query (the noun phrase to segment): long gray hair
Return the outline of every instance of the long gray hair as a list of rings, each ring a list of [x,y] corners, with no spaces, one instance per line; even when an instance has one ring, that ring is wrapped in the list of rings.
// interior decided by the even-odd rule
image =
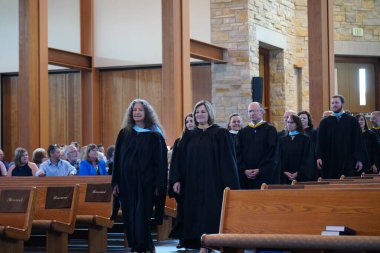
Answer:
[[[126,131],[131,132],[133,127],[136,123],[133,119],[133,108],[136,103],[140,103],[143,106],[145,114],[144,120],[145,128],[150,129],[155,125],[161,129],[163,131],[162,127],[158,118],[157,114],[152,106],[146,100],[142,99],[134,99],[129,105],[125,113],[121,127],[126,129]]]

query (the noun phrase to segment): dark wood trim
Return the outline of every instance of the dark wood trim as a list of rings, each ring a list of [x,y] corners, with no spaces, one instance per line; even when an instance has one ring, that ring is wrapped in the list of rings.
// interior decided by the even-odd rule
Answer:
[[[90,71],[81,71],[81,91],[82,113],[82,143],[86,144],[91,143],[99,143],[101,139],[101,123],[100,119],[101,111],[99,72],[98,70],[94,68],[94,58],[92,57],[94,54],[94,29],[93,31],[94,23],[94,0],[81,0],[80,3],[81,49],[81,54],[89,56],[91,59]]]
[[[263,82],[264,87],[264,91],[263,104],[264,108],[266,111],[266,119],[269,123],[271,119],[271,115],[270,108],[271,110],[270,103],[270,74],[269,55],[269,50],[261,47],[259,49],[259,54],[263,54],[264,56],[264,84]]]
[[[212,44],[199,41],[198,40],[190,39],[190,55],[192,58],[199,59],[212,62],[226,63],[228,62],[224,60],[224,54],[227,50],[226,48],[220,47]]]
[[[49,64],[54,65],[71,68],[74,69],[91,70],[92,66],[92,57],[87,55],[72,52],[54,48],[49,48],[48,50],[48,54]]]
[[[310,109],[311,115],[322,115],[323,112],[329,109],[331,90],[333,88],[334,78],[334,41],[333,34],[334,30],[333,21],[333,0],[322,0],[318,1],[312,0],[308,0],[307,3],[308,12],[309,56],[309,87]]]
[[[31,152],[35,148],[47,145],[49,141],[48,110],[48,53],[47,18],[48,13],[47,0],[19,0],[19,80],[18,107],[17,117],[18,119],[18,145],[24,147]]]
[[[161,0],[162,14],[162,57],[163,61],[162,66],[162,88],[165,92],[162,93],[162,108],[164,108],[166,113],[162,117],[162,122],[166,125],[167,142],[171,145],[180,134],[182,130],[182,124],[184,115],[192,109],[192,90],[190,72],[190,49],[189,26],[189,0],[178,1],[176,0]]]

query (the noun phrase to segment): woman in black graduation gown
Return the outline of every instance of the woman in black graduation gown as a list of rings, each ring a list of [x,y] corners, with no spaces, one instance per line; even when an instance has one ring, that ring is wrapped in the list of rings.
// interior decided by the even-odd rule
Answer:
[[[181,137],[176,139],[173,146],[172,155],[170,166],[169,175],[169,185],[168,194],[170,198],[175,198],[177,203],[177,211],[176,216],[175,223],[171,232],[169,235],[169,238],[179,239],[179,242],[176,247],[181,249],[183,246],[183,199],[181,195],[174,192],[173,189],[173,184],[176,182],[173,182],[173,178],[177,178],[175,174],[176,170],[171,168],[177,158],[178,152],[177,152],[179,144],[181,140],[183,135],[188,131],[193,130],[195,126],[194,123],[194,117],[192,113],[190,113],[185,116],[184,123],[183,131]]]
[[[302,125],[304,129],[304,134],[309,137],[313,144],[313,145],[315,149],[317,136],[317,131],[314,127],[313,129],[313,124],[311,116],[309,112],[305,111],[302,111],[297,114],[299,117],[301,121]]]
[[[375,132],[374,132],[368,128],[368,125],[364,114],[359,114],[354,117],[357,119],[361,129],[362,133],[363,142],[364,146],[366,159],[363,163],[363,172],[368,173],[373,173],[373,168],[375,167],[376,168],[375,162],[375,158],[378,146]],[[360,175],[362,171],[358,173],[355,170],[355,174]]]
[[[280,138],[281,165],[282,179],[281,178],[282,183],[291,183],[292,180],[302,181],[306,181],[315,180],[317,171],[314,165],[314,151],[313,146],[309,137],[304,134],[304,129],[301,122],[300,118],[296,115],[291,115],[287,121],[287,128],[289,131],[288,135],[284,136]]]
[[[193,114],[195,118],[195,125],[197,126],[194,130],[185,132],[179,144],[177,158],[171,169],[176,170],[175,175],[172,179],[175,183],[173,187],[174,192],[183,196],[184,200],[184,216],[183,233],[184,239],[183,246],[187,248],[199,248],[201,253],[207,252],[207,249],[200,247],[200,237],[205,233],[218,233],[219,228],[223,191],[227,187],[238,190],[239,186],[235,151],[228,130],[215,124],[214,107],[207,101],[203,100],[198,102],[195,106]]]
[[[131,102],[124,117],[123,124],[116,141],[114,164],[112,179],[113,193],[120,198],[123,215],[123,219],[126,229],[128,244],[132,252],[154,252],[154,247],[151,236],[151,229],[150,222],[153,211],[153,205],[155,208],[155,217],[158,224],[162,224],[163,213],[166,194],[167,170],[167,150],[162,131],[158,120],[157,115],[152,107],[147,101],[140,99],[136,99]]]
[[[234,113],[229,116],[227,127],[227,128],[229,131],[234,143],[234,147],[236,148],[238,140],[238,131],[240,131],[242,129],[243,125],[242,119],[240,115],[238,113]]]

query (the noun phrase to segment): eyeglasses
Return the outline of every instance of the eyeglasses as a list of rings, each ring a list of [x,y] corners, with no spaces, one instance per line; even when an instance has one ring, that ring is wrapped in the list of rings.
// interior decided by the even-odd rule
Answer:
[[[291,121],[287,121],[287,124],[292,124],[296,122]]]

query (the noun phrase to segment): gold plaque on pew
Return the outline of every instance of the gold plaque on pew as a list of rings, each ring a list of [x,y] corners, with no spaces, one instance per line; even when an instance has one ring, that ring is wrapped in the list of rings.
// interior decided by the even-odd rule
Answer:
[[[85,201],[88,202],[109,202],[111,201],[112,193],[111,184],[107,183],[109,184],[87,184],[86,194]]]
[[[0,193],[0,213],[25,213],[27,210],[30,192],[30,190],[15,190],[11,189],[13,190],[2,190]]]
[[[74,187],[48,187],[47,192],[46,198],[45,209],[56,209],[71,208],[72,199],[73,197]]]

